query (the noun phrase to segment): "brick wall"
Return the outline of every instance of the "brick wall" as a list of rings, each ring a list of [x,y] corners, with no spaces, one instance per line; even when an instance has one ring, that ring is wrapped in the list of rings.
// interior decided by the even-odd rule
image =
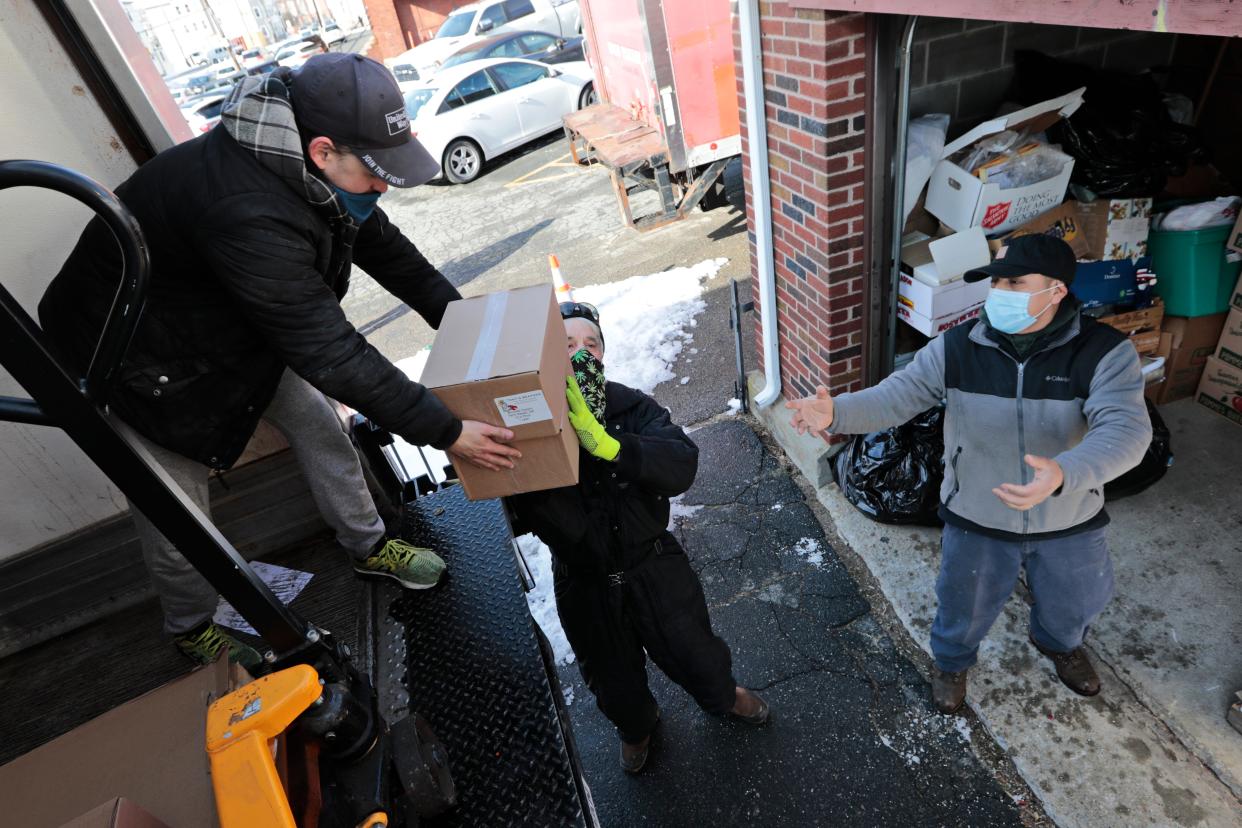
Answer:
[[[782,2],[760,2],[760,9],[769,157],[781,377],[785,397],[811,395],[816,384],[827,384],[834,393],[862,387],[863,228],[865,15],[795,9]],[[747,133],[743,117],[742,138],[753,277],[757,275]],[[744,112],[740,40],[735,28],[739,106]],[[758,285],[752,293],[759,304]]]
[[[911,109],[914,116],[936,112],[949,113],[953,120],[950,130],[951,137],[994,115],[1004,99],[1014,75],[1014,51],[1033,50],[1074,62],[1123,71],[1137,71],[1171,62],[1178,35],[1023,23],[1002,23],[944,18],[921,18],[916,27],[911,69]]]
[[[402,23],[398,13],[397,4],[394,0],[364,0],[374,39],[371,47],[366,54],[377,61],[396,56],[408,49]]]

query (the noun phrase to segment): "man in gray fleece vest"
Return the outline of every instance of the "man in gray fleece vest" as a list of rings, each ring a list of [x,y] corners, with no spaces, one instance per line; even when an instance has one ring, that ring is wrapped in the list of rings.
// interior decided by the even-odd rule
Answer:
[[[1053,661],[1060,680],[1076,693],[1089,697],[1099,692],[1100,680],[1082,647],[1084,633],[1112,597],[1113,577],[1107,546],[1103,485],[1140,463],[1151,437],[1138,355],[1124,335],[1080,314],[1080,303],[1067,291],[1075,273],[1075,257],[1068,245],[1047,235],[1029,235],[1012,240],[989,266],[965,274],[966,281],[992,280],[982,319],[953,328],[920,350],[910,365],[871,388],[833,398],[822,385],[814,397],[788,402],[798,433],[858,434],[898,425],[944,400],[945,475],[941,490],[942,556],[937,586],[938,612],[931,631],[933,702],[944,713],[956,712],[965,698],[967,670],[976,662],[979,644],[998,617],[1023,567],[1034,599],[1029,622],[1031,644]]]

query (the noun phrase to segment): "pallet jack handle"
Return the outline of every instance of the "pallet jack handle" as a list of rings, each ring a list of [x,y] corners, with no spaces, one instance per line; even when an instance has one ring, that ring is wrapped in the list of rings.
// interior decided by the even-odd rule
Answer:
[[[390,724],[380,716],[373,687],[352,661],[348,648],[282,603],[223,535],[148,453],[126,424],[109,414],[105,406],[143,309],[150,270],[148,250],[136,219],[112,192],[82,174],[44,161],[0,160],[0,191],[19,186],[50,189],[67,195],[90,207],[111,230],[124,256],[120,285],[84,379],[72,377],[61,364],[39,326],[0,283],[0,363],[33,398],[0,397],[0,420],[61,428],[156,526],[271,647],[264,659],[273,671],[307,664],[317,677],[314,703],[297,717],[303,731],[319,739],[353,826],[393,801],[414,794],[414,808],[427,815],[451,806],[457,797],[443,762],[434,758],[435,736],[415,715]]]

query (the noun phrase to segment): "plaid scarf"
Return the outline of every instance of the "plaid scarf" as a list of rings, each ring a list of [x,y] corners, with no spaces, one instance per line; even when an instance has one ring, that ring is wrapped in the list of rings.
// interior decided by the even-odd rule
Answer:
[[[221,122],[228,133],[243,148],[253,154],[261,165],[276,175],[328,219],[329,224],[342,230],[356,227],[334,190],[308,170],[291,102],[292,70],[281,68],[267,75],[247,77],[237,84],[221,110]]]

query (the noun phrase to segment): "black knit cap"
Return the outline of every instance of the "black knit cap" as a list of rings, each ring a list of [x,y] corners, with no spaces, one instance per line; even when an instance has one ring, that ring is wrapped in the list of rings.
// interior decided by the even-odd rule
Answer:
[[[1061,239],[1045,234],[1028,234],[1011,239],[1000,250],[993,261],[987,266],[966,272],[963,279],[968,283],[995,278],[1011,278],[1033,274],[1041,274],[1058,280],[1069,286],[1073,281],[1077,265],[1073,249]]]
[[[304,134],[327,137],[350,148],[375,175],[394,187],[412,187],[426,182],[438,174],[440,166],[412,135],[403,96],[393,75],[380,63],[355,53],[327,53],[311,57],[295,74],[292,94],[295,116]]]

